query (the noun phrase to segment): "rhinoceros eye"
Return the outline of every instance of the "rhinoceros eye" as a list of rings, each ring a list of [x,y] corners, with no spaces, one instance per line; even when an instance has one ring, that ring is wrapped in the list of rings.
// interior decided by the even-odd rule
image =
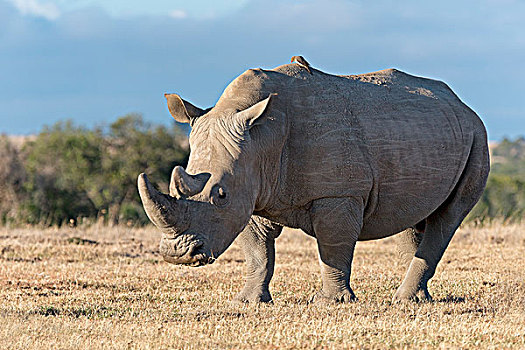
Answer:
[[[217,186],[213,189],[212,193],[211,200],[213,204],[218,206],[222,206],[226,205],[229,201],[229,199],[226,190],[221,186]]]

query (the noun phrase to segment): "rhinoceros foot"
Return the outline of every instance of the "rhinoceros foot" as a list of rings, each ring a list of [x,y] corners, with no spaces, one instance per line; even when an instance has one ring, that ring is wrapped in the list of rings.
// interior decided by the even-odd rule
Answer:
[[[310,301],[310,303],[319,304],[347,303],[359,301],[351,289],[347,289],[343,291],[335,292],[328,293],[324,291],[321,291],[315,294]]]
[[[256,289],[244,288],[233,300],[234,303],[240,303],[244,304],[249,303],[273,303],[271,295],[268,289],[262,289],[258,288]]]
[[[409,291],[399,288],[395,294],[393,298],[392,303],[396,304],[399,303],[408,303],[413,302],[417,303],[424,302],[432,302],[433,300],[431,296],[426,288],[421,288],[414,292]]]

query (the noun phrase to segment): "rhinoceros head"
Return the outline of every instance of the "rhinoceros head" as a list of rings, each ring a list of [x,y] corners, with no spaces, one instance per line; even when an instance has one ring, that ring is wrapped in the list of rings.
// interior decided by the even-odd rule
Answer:
[[[173,169],[169,195],[161,193],[152,186],[144,173],[138,176],[138,188],[145,210],[149,218],[163,233],[160,245],[160,251],[166,261],[177,264],[185,264],[197,266],[213,262],[215,258],[224,252],[246,225],[253,212],[267,201],[271,191],[268,182],[275,182],[272,177],[278,162],[284,138],[285,127],[282,118],[274,118],[278,112],[274,107],[277,98],[274,94],[242,110],[231,108],[217,108],[202,110],[185,101],[175,94],[166,94],[169,110],[177,121],[191,124],[190,143],[191,151],[187,169],[178,166]]]

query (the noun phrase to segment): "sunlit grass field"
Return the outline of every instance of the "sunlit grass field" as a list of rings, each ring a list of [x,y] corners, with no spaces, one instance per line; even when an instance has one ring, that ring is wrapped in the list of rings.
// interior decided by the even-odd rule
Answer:
[[[398,255],[394,238],[357,244],[351,284],[360,301],[345,305],[312,305],[307,302],[321,286],[315,241],[299,231],[285,231],[277,241],[276,271],[271,286],[274,305],[238,305],[230,302],[243,285],[243,256],[236,243],[212,265],[200,268],[174,266],[164,262],[158,254],[159,233],[153,228],[103,227],[48,229],[0,229],[0,349],[133,348],[144,349],[170,348],[199,349],[234,348],[281,349],[304,348],[314,349],[371,348],[525,348],[525,225],[492,224],[481,228],[466,225],[456,234],[429,287],[436,302],[392,306],[391,299],[406,270]]]

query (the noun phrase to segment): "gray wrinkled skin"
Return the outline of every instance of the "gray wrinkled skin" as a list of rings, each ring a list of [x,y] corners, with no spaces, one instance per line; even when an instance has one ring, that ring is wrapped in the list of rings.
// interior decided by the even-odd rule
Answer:
[[[268,302],[272,300],[268,287],[273,274],[275,249],[274,242],[284,226],[301,229],[317,239],[323,284],[322,290],[314,296],[314,301],[347,302],[356,299],[349,283],[354,248],[357,241],[383,238],[403,231],[403,256],[409,261],[407,275],[394,296],[395,301],[431,299],[426,286],[456,229],[480,197],[489,171],[489,161],[486,132],[481,120],[442,82],[417,77],[392,69],[362,75],[334,76],[312,69],[312,75],[295,63],[268,70],[248,70],[229,85],[213,108],[202,110],[174,94],[167,94],[168,107],[175,120],[192,124],[190,139],[191,152],[187,170],[177,166],[173,172],[169,195],[160,193],[152,187],[144,174],[139,175],[138,186],[145,209],[152,222],[162,231],[160,252],[168,262],[198,266],[213,262],[236,238],[241,241],[247,264],[246,286],[236,299],[242,302]]]

